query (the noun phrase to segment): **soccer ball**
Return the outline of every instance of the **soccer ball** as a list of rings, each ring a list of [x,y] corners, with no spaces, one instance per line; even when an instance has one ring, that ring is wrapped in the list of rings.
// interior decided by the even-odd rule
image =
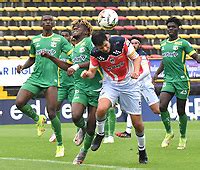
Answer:
[[[105,29],[111,29],[115,26],[117,25],[118,21],[118,15],[114,10],[110,9],[105,9],[101,11],[98,16],[98,22],[99,26]]]

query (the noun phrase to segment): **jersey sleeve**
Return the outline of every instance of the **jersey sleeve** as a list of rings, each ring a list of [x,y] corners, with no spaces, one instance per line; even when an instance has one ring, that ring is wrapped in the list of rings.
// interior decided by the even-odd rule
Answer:
[[[61,47],[62,45],[61,50],[61,51],[65,53],[69,56],[72,52],[73,47],[71,43],[70,43],[63,37],[62,36],[62,40]]]
[[[184,48],[184,49],[187,55],[188,54],[190,56],[194,54],[196,52],[193,48],[191,44],[187,41],[185,40],[183,44]]]
[[[97,59],[93,56],[90,56],[90,68],[95,68],[99,67],[99,63]]]
[[[35,57],[36,51],[33,41],[31,41],[29,55],[31,57]]]
[[[127,54],[128,58],[132,59],[131,60],[135,59],[139,56],[137,52],[135,50],[133,46],[127,38],[125,41],[125,46],[127,49]]]

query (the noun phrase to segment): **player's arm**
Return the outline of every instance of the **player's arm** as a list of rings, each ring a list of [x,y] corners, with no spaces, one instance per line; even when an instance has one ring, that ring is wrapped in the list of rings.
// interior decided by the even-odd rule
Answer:
[[[94,78],[95,75],[99,65],[98,62],[98,61],[95,57],[91,56],[90,59],[90,61],[89,70],[85,70],[81,73],[81,77],[84,78],[90,78],[90,79]]]
[[[198,62],[196,63],[200,63],[200,54],[197,54],[196,52],[190,56],[192,57],[192,58]]]
[[[137,79],[137,81],[139,81],[143,79],[150,74],[150,70],[148,60],[143,60],[141,63],[142,68],[143,72],[141,73]]]
[[[42,53],[41,51],[41,56],[49,59],[56,64],[56,65],[64,70],[66,70],[72,65],[55,57],[50,55],[50,54],[44,51]]]
[[[21,73],[21,71],[32,66],[35,62],[35,57],[29,57],[29,58],[25,63],[24,65],[18,65],[17,68],[17,73]]]
[[[135,50],[133,46],[130,42],[131,41],[126,40],[126,44],[128,48],[127,53],[127,57],[131,60],[133,61],[134,70],[131,76],[132,78],[136,79],[138,78],[140,74],[139,74],[141,63],[141,58],[137,52]]]
[[[157,70],[152,79],[152,83],[155,84],[155,82],[158,78],[158,76],[164,69],[163,61],[161,61],[159,68]]]
[[[67,73],[69,75],[73,75],[75,71],[76,72],[79,68],[88,68],[89,67],[89,63],[91,62],[85,62],[83,63],[75,64],[68,68]]]

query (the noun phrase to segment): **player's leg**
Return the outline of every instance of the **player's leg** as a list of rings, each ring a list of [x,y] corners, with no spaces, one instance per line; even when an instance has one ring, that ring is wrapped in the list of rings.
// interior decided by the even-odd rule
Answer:
[[[96,125],[96,115],[95,117],[96,110],[96,106],[93,106],[89,105],[88,108],[88,114],[87,125],[86,132],[84,140],[83,146],[80,151],[76,157],[73,162],[73,164],[82,164],[85,159],[89,149],[91,146],[92,141],[93,141]]]
[[[186,147],[187,138],[186,137],[187,121],[188,118],[187,117],[185,110],[186,103],[190,90],[190,86],[189,82],[182,82],[180,83],[175,83],[176,88],[176,92],[175,94],[177,98],[177,110],[179,117],[179,123],[180,133],[181,135],[179,140],[179,144],[177,148],[178,149],[185,149]]]
[[[56,115],[57,99],[57,87],[53,87],[53,86],[47,89],[45,93],[45,97],[47,102],[47,110],[49,118],[51,121],[52,126],[54,130],[55,136],[56,134],[57,144],[57,148],[55,157],[63,157],[64,155],[64,148],[62,140],[61,125],[61,123],[59,119]]]
[[[31,106],[31,105],[27,103],[34,95],[39,93],[42,89],[40,87],[27,83],[25,83],[20,89],[17,95],[16,102],[15,102],[18,109],[26,115],[34,120],[37,124],[37,132],[38,136],[41,136],[44,132],[45,131],[44,124],[46,120],[46,117],[43,115],[38,116]]]
[[[108,129],[109,129],[108,132],[108,137],[109,135],[108,139],[108,143],[114,143],[114,136],[115,126],[116,120],[115,107],[111,107],[110,109],[109,107],[108,114],[109,112],[108,121],[109,124]]]
[[[147,155],[146,153],[145,140],[144,127],[142,119],[142,116],[140,115],[130,115],[132,122],[134,129],[135,127],[135,132],[137,139],[138,144],[139,158],[139,163],[146,164],[148,161]]]
[[[186,99],[181,99],[177,98],[177,110],[179,117],[179,123],[180,133],[181,135],[179,140],[179,144],[177,148],[178,149],[185,149],[186,145],[187,138],[186,137],[187,121],[188,118],[187,117],[186,113],[185,113]]]
[[[170,101],[174,95],[174,93],[166,92],[162,91],[164,92],[161,92],[160,96],[160,100],[159,107],[161,114],[161,118],[165,128],[166,132],[165,138],[164,139],[161,144],[161,148],[162,146],[163,148],[168,146],[170,142],[170,141],[174,136],[173,132],[171,128],[170,117],[170,115],[167,109],[168,105]]]
[[[108,143],[108,140],[109,135],[108,132],[109,134],[108,130],[109,131],[108,127],[109,129],[108,125],[109,127],[109,123],[108,116],[109,118],[109,113],[106,114],[106,119],[105,123],[104,130],[105,135],[103,143]]]

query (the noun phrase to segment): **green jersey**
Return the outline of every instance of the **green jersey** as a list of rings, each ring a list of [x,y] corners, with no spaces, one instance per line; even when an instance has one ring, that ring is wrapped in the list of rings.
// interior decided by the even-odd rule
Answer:
[[[58,78],[59,82],[59,86],[64,87],[73,86],[74,84],[74,80],[73,76],[68,76],[66,71],[62,69],[59,68],[59,80]],[[65,62],[70,59],[70,55],[69,57],[66,53],[62,53],[60,56],[60,60],[64,61]]]
[[[81,76],[80,76],[83,70],[88,70],[88,68],[79,68],[74,74],[75,88],[82,89],[82,90],[91,92],[92,91],[97,91],[101,88],[102,84],[100,83],[102,80],[102,78],[99,72],[97,72],[97,73],[93,79],[86,78],[86,79],[81,78]],[[75,45],[75,46],[73,50],[71,60],[73,64],[77,64],[87,62],[91,61],[90,60],[90,55],[92,48],[93,50],[93,45],[90,37],[87,37],[82,40],[82,41]]]
[[[44,51],[48,52],[51,55],[57,58],[61,55],[61,52],[64,52],[70,54],[71,49],[72,51],[72,46],[63,36],[53,33],[51,36],[47,37],[42,36],[42,34],[33,37],[30,47],[30,57],[35,57],[35,66],[33,72],[30,77],[27,81],[32,83],[33,84],[38,85],[44,88],[46,88],[50,86],[58,86],[58,68],[56,64],[55,64],[50,60],[44,57],[41,57],[41,52]]]
[[[187,81],[189,80],[189,76],[187,71],[185,63],[186,59],[186,54],[190,55],[190,56],[195,53],[195,51],[192,47],[190,43],[184,39],[179,38],[173,41],[169,41],[168,39],[161,42],[161,50],[163,58],[164,72],[164,80],[168,82]]]

